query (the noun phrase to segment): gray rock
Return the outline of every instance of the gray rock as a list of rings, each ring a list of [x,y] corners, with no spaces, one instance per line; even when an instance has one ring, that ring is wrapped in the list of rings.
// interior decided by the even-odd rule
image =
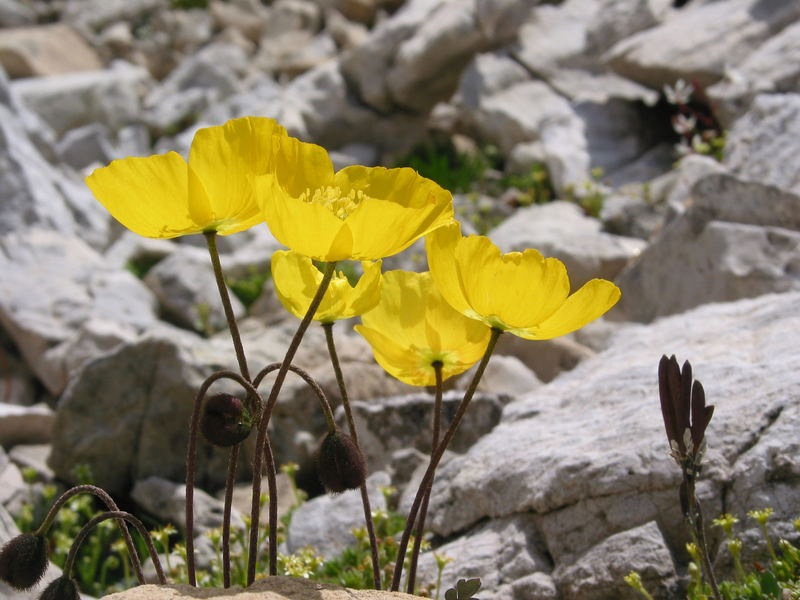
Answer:
[[[276,484],[278,492],[277,505],[279,519],[290,513],[297,503],[297,499],[289,477],[285,473],[279,472],[276,476]],[[252,481],[234,485],[232,497],[232,507],[241,515],[250,515],[252,504]],[[261,523],[267,523],[269,512],[269,502],[264,502],[260,514]],[[268,479],[264,477],[261,484],[262,493],[268,494]],[[217,499],[224,502],[225,490],[221,489],[216,495]]]
[[[592,349],[576,341],[574,333],[569,335],[533,343],[513,335],[504,335],[498,340],[497,351],[498,355],[509,355],[517,358],[532,371],[542,382],[549,382],[558,376],[561,372],[571,370],[582,361],[594,355]]]
[[[381,470],[391,462],[391,456],[396,450],[412,447],[426,453],[430,452],[434,400],[432,394],[419,393],[400,396],[377,398],[369,402],[351,402],[362,449],[368,461],[370,471]],[[473,398],[450,447],[454,452],[464,452],[498,423],[503,404],[510,399],[505,396],[478,393]],[[450,423],[463,395],[459,390],[444,393],[442,425],[443,431]]]
[[[478,386],[479,391],[504,395],[513,398],[531,391],[542,385],[535,373],[530,369],[517,357],[497,355],[486,368]],[[475,367],[463,375],[462,381],[469,381]]]
[[[154,515],[164,522],[171,523],[185,533],[185,517],[186,487],[185,483],[176,483],[156,476],[152,476],[135,482],[130,497],[145,510]],[[195,535],[199,535],[208,530],[222,526],[224,504],[200,489],[195,488],[193,496],[194,500],[194,517]],[[244,530],[244,523],[238,510],[231,510],[231,526]]]
[[[116,157],[116,153],[111,142],[108,130],[105,126],[99,123],[95,123],[70,130],[56,143],[56,149],[60,156],[62,161],[77,170],[82,169],[94,163],[107,164]]]
[[[340,494],[319,496],[304,503],[294,511],[285,542],[290,553],[309,545],[313,546],[318,554],[326,558],[334,558],[355,541],[352,530],[365,527],[362,499],[359,490],[349,490]],[[367,480],[367,488],[372,511],[386,510],[385,497],[379,488],[390,485],[391,481],[386,473],[378,472],[371,475]]]
[[[624,577],[634,570],[640,574],[644,587],[656,598],[665,599],[674,598],[678,591],[677,576],[670,551],[656,523],[652,521],[648,523],[614,535],[589,550],[573,563],[560,567],[553,575],[563,594],[576,600],[634,600],[641,595],[624,582]]]
[[[207,251],[190,246],[179,246],[176,250],[153,267],[144,278],[145,283],[158,299],[165,314],[177,324],[207,334],[222,330],[228,326],[222,303]],[[229,291],[232,308],[237,319],[244,314],[244,307],[239,299]]]
[[[3,383],[0,399],[3,403],[21,406],[29,406],[35,404],[37,392],[35,385],[35,377],[29,367],[14,352],[13,354],[0,345],[0,379]]]
[[[156,10],[161,4],[160,0],[83,0],[67,2],[62,17],[66,21],[88,32],[113,22],[129,20],[135,20],[140,17],[146,12]]]
[[[24,3],[19,0],[0,0],[0,27],[19,27],[27,25],[33,25],[36,21],[36,13],[33,8]]]
[[[140,112],[140,100],[152,82],[146,69],[116,60],[110,69],[56,75],[45,78],[32,78],[14,81],[12,88],[21,101],[60,135],[71,129],[96,122],[102,123],[114,130],[137,120]]]
[[[611,535],[657,520],[673,553],[687,541],[676,499],[680,471],[668,456],[658,402],[656,364],[664,350],[693,362],[695,376],[705,384],[708,401],[718,407],[707,433],[709,449],[699,494],[707,515],[720,512],[723,485],[736,484],[733,475],[742,454],[769,433],[770,416],[786,403],[798,377],[792,358],[795,339],[784,334],[799,323],[794,309],[800,293],[771,295],[727,304],[711,305],[646,326],[629,327],[615,336],[608,349],[546,386],[506,406],[501,423],[462,456],[456,456],[438,472],[428,520],[433,531],[443,535],[464,530],[484,517],[496,518],[529,511],[540,514],[546,546],[557,568],[572,564],[576,558]]]
[[[637,255],[645,245],[641,240],[614,235],[601,231],[602,226],[600,222],[584,215],[581,209],[576,204],[564,201],[558,201],[540,205],[534,205],[517,210],[510,218],[491,231],[492,240],[505,252],[534,248],[547,257],[553,256],[564,262],[574,291],[590,279],[598,277],[611,280],[617,276],[631,258]]]
[[[722,0],[687,6],[684,10],[676,11],[663,24],[641,32],[621,41],[609,51],[609,64],[618,74],[658,90],[666,84],[673,85],[678,78],[708,86],[722,79],[728,67],[738,65],[763,42],[800,17],[800,6],[794,3],[768,2],[761,0]]]
[[[800,22],[787,27],[767,40],[740,63],[730,68],[722,81],[709,88],[707,93],[714,106],[714,112],[724,127],[729,127],[736,119],[744,114],[755,96],[761,93],[787,93],[796,91],[800,80]]]
[[[666,198],[666,203],[680,208],[681,213],[685,205],[691,202],[691,189],[699,180],[709,175],[726,173],[725,167],[717,161],[710,157],[692,154],[682,158],[676,165],[677,177]]]
[[[615,314],[632,320],[647,322],[658,316],[677,313],[708,302],[721,302],[773,292],[780,292],[799,288],[795,274],[800,256],[800,223],[798,219],[800,198],[777,188],[738,180],[730,175],[710,175],[700,180],[692,190],[693,202],[686,212],[672,221],[662,232],[618,278],[617,282],[622,290],[622,298]]]
[[[30,77],[40,77],[79,71],[90,71],[101,69],[102,65],[98,56],[92,48],[68,25],[56,24],[0,30],[0,62],[11,78]]]
[[[47,465],[47,460],[49,456],[51,448],[50,444],[22,444],[16,446],[10,450],[9,457],[14,464],[21,470],[29,469],[36,473],[36,480],[51,483],[54,479],[54,475],[51,469]]]
[[[105,209],[95,201],[83,183],[78,183],[74,173],[67,169],[52,166],[42,153],[42,147],[47,146],[46,135],[41,129],[35,134],[30,128],[38,129],[36,118],[20,108],[12,91],[8,105],[0,105],[0,186],[3,190],[3,202],[0,208],[0,234],[24,231],[33,226],[79,236],[96,247],[106,244],[107,238],[109,217]]]
[[[28,498],[28,487],[23,478],[19,468],[10,459],[0,445],[0,505],[7,508],[11,505],[18,504]]]
[[[26,407],[4,403],[0,403],[0,445],[9,448],[18,444],[35,444],[51,442],[52,430],[55,418],[53,411],[45,403]]]
[[[779,186],[800,194],[800,166],[797,153],[792,152],[791,145],[786,143],[786,139],[796,139],[800,132],[800,94],[764,94],[756,97],[749,111],[734,123],[726,142],[725,166],[738,176],[765,184]]]
[[[105,252],[105,258],[108,263],[117,268],[126,268],[138,275],[155,265],[180,247],[170,240],[150,238],[145,238],[124,228],[117,239]]]
[[[442,580],[445,590],[459,579],[479,577],[481,581],[480,598],[488,600],[524,599],[529,600],[554,600],[559,597],[550,574],[552,563],[541,553],[535,541],[538,537],[535,517],[525,514],[496,519],[478,527],[455,540],[436,548],[434,553],[453,559],[442,571]],[[432,551],[420,555],[418,580],[422,584],[436,582],[438,569]],[[520,585],[516,584],[520,579],[536,575],[535,581],[529,580],[524,588],[533,587],[537,592],[533,595],[520,595]]]
[[[103,259],[80,240],[41,230],[32,230],[19,234],[6,234],[0,240],[0,321],[42,383],[54,395],[61,393],[71,373],[86,361],[133,337],[156,322],[154,299],[148,290],[128,272],[111,269]]]

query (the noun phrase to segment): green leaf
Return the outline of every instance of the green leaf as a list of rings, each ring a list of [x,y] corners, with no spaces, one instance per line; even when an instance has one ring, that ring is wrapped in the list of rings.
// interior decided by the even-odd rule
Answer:
[[[760,577],[760,583],[762,592],[779,599],[781,595],[781,589],[774,574],[770,571],[764,571]]]
[[[445,600],[458,600],[457,594],[456,590],[451,588],[451,589],[447,590],[445,594]]]
[[[457,584],[457,589],[459,597],[459,600],[466,600],[473,597],[475,593],[477,593],[481,586],[481,580],[477,578],[466,580],[459,580]]]

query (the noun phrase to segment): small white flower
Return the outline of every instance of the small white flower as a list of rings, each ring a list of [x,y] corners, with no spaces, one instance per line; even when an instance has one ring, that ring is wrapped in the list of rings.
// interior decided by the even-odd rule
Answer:
[[[673,128],[678,134],[687,136],[693,133],[696,127],[697,121],[693,115],[678,114],[673,120]]]
[[[690,100],[694,89],[691,83],[687,83],[682,79],[678,79],[673,87],[665,84],[663,90],[667,100],[670,104],[677,105],[686,105]]]

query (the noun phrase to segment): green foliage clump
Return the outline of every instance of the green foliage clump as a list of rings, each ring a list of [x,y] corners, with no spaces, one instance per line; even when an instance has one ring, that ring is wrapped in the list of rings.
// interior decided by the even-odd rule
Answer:
[[[245,307],[249,309],[262,293],[264,285],[270,277],[270,270],[260,270],[252,266],[246,275],[240,277],[228,278],[226,282],[235,296],[240,300]]]
[[[144,278],[151,268],[161,261],[163,257],[149,254],[130,259],[124,267],[135,276],[140,279]]]
[[[779,540],[776,550],[767,527],[767,522],[773,512],[770,508],[748,512],[748,516],[756,521],[765,541],[767,554],[763,563],[754,561],[750,570],[746,569],[741,560],[742,548],[742,540],[734,535],[734,525],[740,521],[737,517],[725,513],[712,521],[713,526],[721,528],[725,537],[725,545],[733,563],[734,571],[733,579],[719,581],[719,591],[723,600],[800,600],[800,548],[785,539]],[[710,586],[703,580],[701,569],[701,556],[695,544],[691,543],[686,546],[692,560],[689,565],[689,582],[687,593],[687,600],[707,600],[713,597]],[[652,600],[652,596],[646,590],[638,573],[634,572],[625,577],[626,583],[636,590],[647,600]],[[800,518],[794,522],[795,529],[800,533]]]
[[[170,8],[175,9],[185,10],[198,9],[208,9],[208,0],[170,0]]]
[[[486,170],[490,167],[486,158],[481,152],[470,154],[458,150],[450,139],[428,141],[417,146],[408,154],[400,158],[394,166],[401,167],[410,167],[423,176],[432,180],[453,193],[466,193],[472,190],[476,184],[482,180]]]

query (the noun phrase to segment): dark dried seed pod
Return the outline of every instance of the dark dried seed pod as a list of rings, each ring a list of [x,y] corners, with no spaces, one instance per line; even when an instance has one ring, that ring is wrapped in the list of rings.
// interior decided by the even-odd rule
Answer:
[[[19,590],[24,590],[34,587],[42,578],[47,568],[48,560],[48,552],[47,543],[44,536],[30,533],[26,533],[15,537],[6,543],[0,553],[0,579]]]
[[[203,436],[209,443],[222,447],[234,446],[247,438],[252,428],[252,418],[241,399],[229,394],[221,393],[210,397],[207,401],[201,418],[200,429]]]
[[[317,458],[317,468],[320,480],[328,492],[339,493],[349,489],[357,489],[365,481],[367,473],[366,463],[362,453],[351,437],[338,431],[327,434],[322,443]]]
[[[38,600],[80,600],[80,594],[77,586],[74,580],[64,575],[52,581],[45,589],[40,596]]]

